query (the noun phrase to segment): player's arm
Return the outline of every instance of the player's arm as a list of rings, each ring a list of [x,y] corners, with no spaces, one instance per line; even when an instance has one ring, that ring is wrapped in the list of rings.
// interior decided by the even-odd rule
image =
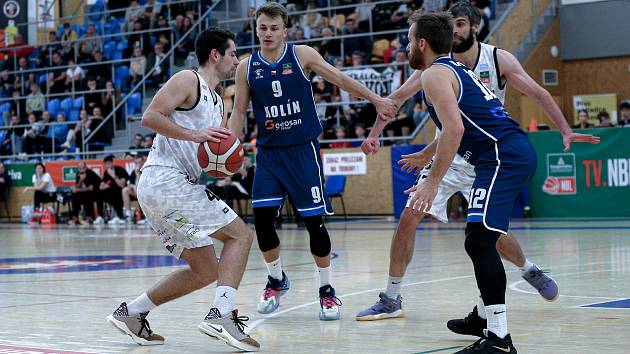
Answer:
[[[228,125],[230,130],[235,133],[237,137],[242,140],[244,135],[243,134],[244,121],[245,121],[247,110],[250,100],[250,96],[249,85],[247,81],[247,71],[248,59],[242,60],[237,67],[235,78],[235,95],[234,102]]]
[[[565,146],[565,151],[569,150],[571,142],[586,142],[594,144],[598,144],[601,138],[588,134],[578,134],[573,132],[559,107],[549,92],[542,87],[526,73],[522,66],[512,54],[502,49],[498,49],[497,54],[498,62],[501,72],[514,88],[520,92],[534,99],[537,103],[551,119],[558,128],[563,137],[563,141]]]
[[[144,113],[141,122],[142,126],[153,130],[162,135],[172,138],[180,140],[192,141],[200,143],[208,140],[215,142],[219,142],[221,138],[227,138],[227,130],[219,127],[210,127],[206,129],[198,131],[191,130],[180,126],[173,121],[169,116],[179,107],[192,107],[198,99],[197,94],[197,89],[198,79],[195,73],[189,70],[183,70],[174,75],[156,94]]]
[[[303,68],[309,71],[311,70],[329,82],[337,86],[341,89],[348,92],[354,96],[366,99],[374,105],[378,113],[388,120],[393,119],[396,115],[398,108],[391,99],[381,97],[376,94],[363,85],[342,72],[335,67],[326,62],[320,54],[312,48],[308,46],[296,46],[296,52]]]

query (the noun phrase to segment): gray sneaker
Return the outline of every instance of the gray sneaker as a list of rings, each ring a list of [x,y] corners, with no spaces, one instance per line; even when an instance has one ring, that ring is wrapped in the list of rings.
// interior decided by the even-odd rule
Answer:
[[[396,299],[390,298],[383,291],[379,295],[379,301],[373,306],[358,313],[355,318],[358,321],[370,321],[391,318],[399,318],[404,317],[404,311],[402,308],[402,298],[399,294]]]
[[[142,313],[131,317],[128,313],[127,304],[123,302],[113,314],[107,316],[107,321],[124,334],[129,335],[138,345],[162,345],[164,342],[164,338],[157,334],[153,333],[146,318],[149,312]]]
[[[535,288],[538,292],[545,300],[550,301],[554,301],[558,298],[559,294],[559,289],[558,285],[554,279],[545,274],[545,272],[539,269],[535,264],[531,269],[521,274],[522,278]]]
[[[221,317],[217,308],[212,308],[202,323],[197,326],[201,332],[214,338],[225,342],[229,345],[240,350],[252,352],[260,350],[260,344],[243,331],[246,326],[243,322],[250,320],[245,316],[238,316],[238,310],[233,310],[230,316]]]

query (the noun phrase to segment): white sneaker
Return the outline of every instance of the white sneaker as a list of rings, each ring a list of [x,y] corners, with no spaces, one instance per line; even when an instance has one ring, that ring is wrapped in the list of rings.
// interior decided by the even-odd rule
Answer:
[[[98,216],[93,222],[93,224],[103,224],[105,223],[103,218],[100,216]]]
[[[126,223],[125,220],[121,219],[117,216],[107,222],[108,225],[119,224],[124,224]]]
[[[242,351],[251,352],[260,351],[260,344],[244,332],[245,322],[250,319],[245,316],[238,316],[238,310],[233,310],[230,315],[222,317],[217,308],[212,308],[202,323],[198,325],[199,331],[216,339],[223,341],[227,344]]]
[[[147,224],[146,223],[146,219],[140,219],[142,220],[138,220],[136,223],[136,224],[141,225]]]

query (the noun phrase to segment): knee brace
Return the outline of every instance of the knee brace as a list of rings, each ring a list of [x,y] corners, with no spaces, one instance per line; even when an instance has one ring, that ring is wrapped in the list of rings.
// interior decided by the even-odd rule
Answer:
[[[465,248],[474,265],[474,269],[478,287],[480,291],[485,305],[505,304],[505,300],[506,278],[504,268],[499,255],[496,249],[496,242],[501,234],[498,232],[489,230],[481,223],[467,223],[466,229]]]
[[[278,207],[273,206],[269,207],[254,208],[255,226],[256,234],[259,247],[262,252],[266,252],[276,248],[280,245],[280,241],[276,232],[274,224],[278,209]]]
[[[331,244],[329,235],[323,223],[322,215],[317,216],[312,216],[304,218],[305,225],[308,231],[310,238],[310,248],[312,254],[318,257],[324,257],[329,255],[331,251]]]

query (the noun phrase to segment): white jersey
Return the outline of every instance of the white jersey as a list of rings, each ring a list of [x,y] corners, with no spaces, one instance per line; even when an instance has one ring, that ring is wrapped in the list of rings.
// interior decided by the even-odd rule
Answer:
[[[202,171],[197,158],[198,143],[170,138],[159,134],[157,134],[147,160],[143,167],[143,170],[150,166],[158,166],[171,167],[179,170],[184,173],[192,180],[196,180],[201,175]],[[220,96],[215,91],[211,89],[200,75],[195,72],[198,79],[197,102],[193,108],[187,109],[177,108],[169,117],[179,126],[192,130],[200,130],[212,127],[219,127],[222,121],[224,109],[223,102]]]

